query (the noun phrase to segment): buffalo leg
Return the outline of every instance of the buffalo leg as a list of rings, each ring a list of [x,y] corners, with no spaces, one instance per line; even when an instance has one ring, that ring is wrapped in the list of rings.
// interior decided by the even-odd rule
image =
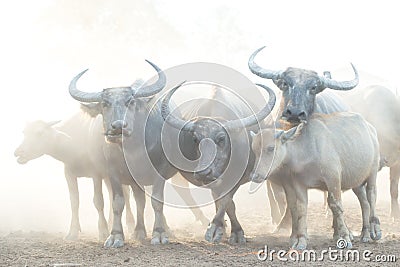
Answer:
[[[93,202],[97,210],[98,214],[98,227],[99,241],[103,241],[107,238],[109,234],[107,222],[104,215],[104,202],[102,188],[102,179],[100,178],[93,178],[94,192]]]
[[[286,198],[284,190],[282,186],[274,183],[271,183],[271,188],[274,195],[276,201],[278,205],[280,214],[280,218],[278,219],[281,219],[285,212],[287,203],[286,202]],[[280,222],[280,221],[281,220],[277,221]]]
[[[128,229],[128,233],[133,233],[134,231],[135,226],[135,222],[130,204],[130,191],[129,186],[123,185],[123,193],[125,201],[125,208],[126,224]]]
[[[287,203],[286,202],[286,197],[285,192],[282,186],[278,184],[271,182],[270,181],[271,190],[273,194],[275,200],[278,206],[279,210],[279,219],[277,223],[279,223],[279,227],[285,229],[290,228],[291,218],[285,218],[289,220],[282,220],[282,217],[285,215]],[[284,222],[283,223],[283,224],[280,223]]]
[[[362,214],[362,218],[363,224],[360,238],[362,243],[363,242],[365,243],[370,241],[370,221],[369,223],[370,217],[370,205],[368,201],[366,193],[366,189],[364,185],[354,188],[353,187],[353,191],[356,195],[360,203]]]
[[[273,231],[273,233],[279,233],[282,229],[286,230],[290,229],[292,220],[292,217],[290,208],[287,206],[284,211],[284,213],[279,223],[275,228]]]
[[[165,244],[169,243],[168,235],[165,229],[166,225],[165,218],[163,212],[164,190],[165,180],[162,178],[157,178],[153,186],[152,197],[151,201],[154,212],[155,220],[154,224],[152,238],[150,243],[154,245],[159,244]]]
[[[267,190],[267,194],[270,206],[270,213],[273,225],[274,224],[279,224],[280,221],[282,217],[280,211],[275,195],[273,191],[271,182],[267,180],[266,184]]]
[[[109,230],[111,230],[113,223],[113,215],[112,198],[113,200],[112,187],[110,181],[111,180],[107,177],[108,178],[104,178],[104,182],[107,188],[108,193],[109,197],[109,209],[108,224]]]
[[[398,201],[398,188],[400,173],[400,163],[396,165],[391,167],[390,170],[390,184],[391,204],[391,217],[394,219],[400,219],[400,211]]]
[[[236,243],[240,244],[244,244],[246,243],[246,239],[244,235],[244,232],[237,218],[236,213],[236,209],[234,201],[233,200],[228,204],[226,212],[229,217],[231,224],[231,235],[228,241],[228,242],[232,244]]]
[[[366,189],[367,197],[370,207],[370,234],[371,238],[375,240],[379,240],[381,237],[380,221],[376,214],[376,195],[377,197],[376,180],[377,172],[373,172],[369,177],[366,185]]]
[[[328,201],[327,197],[328,199],[328,192],[324,191],[324,201],[323,206],[325,213],[325,217],[328,218],[329,214],[329,210],[330,210],[329,208]]]
[[[296,208],[298,225],[297,226],[297,242],[291,246],[293,248],[298,250],[302,250],[306,249],[307,245],[307,215],[308,195],[307,188],[302,185],[298,183],[294,182],[294,188],[296,193],[297,203]]]
[[[147,237],[144,221],[144,217],[145,201],[146,201],[144,187],[143,189],[137,184],[135,183],[131,185],[136,204],[137,210],[137,221],[135,229],[132,237],[137,240],[142,241]]]
[[[341,201],[340,186],[337,193],[336,191],[335,194],[330,191],[328,193],[328,204],[331,210],[333,215],[333,219],[336,221],[334,225],[337,229],[338,234],[337,235],[337,239],[341,238],[345,240],[346,240],[348,249],[352,247],[352,245],[349,231],[344,221],[343,210],[342,204]]]
[[[212,194],[215,201],[216,209],[216,214],[211,222],[208,227],[205,236],[206,241],[211,242],[217,243],[221,241],[223,236],[225,232],[224,219],[225,214],[228,206],[232,200],[233,196],[234,193],[237,189],[222,197],[217,192],[213,191]]]
[[[124,207],[125,202],[123,194],[122,186],[118,178],[119,177],[110,177],[111,181],[112,190],[113,198],[112,204],[113,208],[113,221],[112,230],[110,235],[107,239],[104,244],[105,247],[112,247],[116,248],[124,246],[124,236],[122,224],[121,220],[122,214]]]
[[[71,222],[69,231],[68,235],[64,238],[67,240],[77,240],[78,238],[79,233],[81,230],[79,219],[79,194],[77,181],[77,177],[72,175],[66,170],[65,171],[65,175],[68,186],[70,198],[71,212]]]
[[[291,231],[290,240],[290,247],[294,247],[297,242],[298,221],[297,208],[297,200],[296,193],[292,184],[290,180],[283,183],[286,197],[286,200],[287,204],[285,213],[281,221],[280,225],[281,225],[283,220],[287,220],[290,224],[290,219],[291,221],[292,227]],[[276,229],[275,232],[277,231]]]

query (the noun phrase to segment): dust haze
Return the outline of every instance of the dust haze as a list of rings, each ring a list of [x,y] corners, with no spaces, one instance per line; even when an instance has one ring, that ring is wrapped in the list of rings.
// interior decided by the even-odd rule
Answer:
[[[24,165],[18,165],[12,153],[23,139],[22,131],[27,121],[40,119],[47,121],[65,119],[77,112],[80,105],[69,96],[68,87],[70,79],[88,67],[89,71],[79,83],[80,88],[87,91],[98,91],[108,87],[129,85],[138,78],[148,79],[152,77],[153,71],[143,60],[148,59],[165,69],[183,63],[202,61],[227,65],[243,73],[252,81],[270,84],[251,74],[247,67],[247,59],[253,51],[264,45],[268,46],[258,58],[258,63],[271,69],[283,69],[289,66],[313,69],[320,73],[329,69],[335,79],[348,78],[352,75],[350,61],[360,70],[360,91],[364,86],[376,83],[389,86],[395,93],[399,82],[398,68],[400,43],[393,34],[400,23],[394,8],[381,2],[379,6],[367,4],[363,5],[341,1],[330,7],[316,1],[307,1],[307,7],[295,1],[290,5],[273,1],[254,1],[244,4],[221,1],[182,2],[177,0],[169,1],[110,1],[102,0],[80,1],[76,0],[38,1],[24,1],[2,3],[1,28],[3,35],[1,56],[2,86],[0,155],[2,174],[0,178],[0,235],[21,230],[67,234],[71,215],[68,190],[63,171],[63,164],[45,155]],[[248,194],[248,185],[243,185],[235,197],[239,216],[250,209],[254,209],[254,215],[265,219],[265,225],[271,224],[265,186],[252,195]],[[93,188],[91,179],[79,178],[80,202],[80,220],[83,233],[97,235],[97,213],[92,202]],[[191,211],[166,206],[164,212],[172,230],[194,224],[201,239],[205,229],[196,223]],[[390,202],[388,170],[384,169],[378,176],[378,206],[387,206]],[[149,201],[146,202],[147,230],[151,229],[153,215]],[[322,192],[312,191],[310,202],[323,205]],[[344,203],[356,202],[355,196],[351,193],[344,193]],[[210,220],[214,214],[214,205],[202,208]],[[104,188],[106,216],[109,210],[107,193]]]

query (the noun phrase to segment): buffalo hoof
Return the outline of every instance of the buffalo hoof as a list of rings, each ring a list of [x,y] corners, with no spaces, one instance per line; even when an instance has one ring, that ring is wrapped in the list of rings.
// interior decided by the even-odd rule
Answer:
[[[70,241],[74,241],[78,240],[79,235],[78,231],[70,231],[64,239]]]
[[[145,240],[144,239],[147,237],[146,230],[144,229],[135,229],[132,235],[131,234],[131,239],[133,239],[141,242]]]
[[[223,236],[225,232],[225,230],[223,226],[218,226],[214,223],[211,223],[207,229],[205,236],[205,240],[209,242],[218,243],[221,241]]]
[[[231,244],[245,244],[246,242],[246,238],[245,238],[243,230],[240,230],[236,232],[231,232],[231,235],[228,241]]]
[[[354,236],[352,232],[353,231],[350,231],[347,227],[348,231],[348,238],[350,241],[354,241]],[[341,237],[338,235],[334,237],[334,240],[337,240]]]
[[[352,241],[354,241],[354,236],[352,232],[352,231],[349,230],[349,235],[350,241],[354,242]]]
[[[289,239],[289,247],[291,248],[295,246],[296,246],[297,242],[298,244],[298,239],[296,235],[291,235]]]
[[[367,243],[371,241],[370,233],[370,229],[366,227],[363,227],[362,232],[361,230],[360,241],[363,243]]]
[[[354,246],[352,246],[352,242],[351,241],[347,241],[346,246],[344,248],[350,249]],[[340,248],[339,246],[338,248]]]
[[[290,240],[290,245],[291,249],[301,251],[306,249],[307,247],[307,238],[303,236],[304,237],[291,237]]]
[[[152,236],[151,243],[152,245],[167,244],[169,243],[169,239],[167,234],[166,232],[162,232],[154,231]]]
[[[122,234],[111,234],[107,239],[104,244],[104,247],[107,248],[119,248],[123,246],[124,246],[124,239]]]
[[[376,217],[372,217],[370,221],[370,236],[373,240],[377,240],[381,239],[382,235],[380,227],[380,222],[378,218]]]
[[[354,236],[351,230],[346,226],[345,230],[345,234],[343,234],[341,235],[345,237],[343,238],[352,242],[353,240],[354,242]],[[338,229],[334,227],[334,231],[333,238],[334,240],[338,240],[342,238],[343,239],[339,234],[339,229]]]

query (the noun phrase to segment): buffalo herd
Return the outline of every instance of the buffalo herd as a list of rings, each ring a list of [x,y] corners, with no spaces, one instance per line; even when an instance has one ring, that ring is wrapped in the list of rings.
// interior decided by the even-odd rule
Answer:
[[[271,80],[280,92],[280,104],[275,107],[277,97],[271,88],[263,84],[254,84],[262,93],[266,93],[267,99],[258,111],[253,112],[244,101],[234,100],[222,86],[214,85],[212,96],[182,110],[172,99],[174,94],[191,83],[184,78],[175,86],[167,86],[168,73],[149,61],[145,60],[157,72],[157,78],[149,84],[137,79],[131,86],[107,88],[96,92],[86,92],[77,84],[87,70],[81,72],[70,81],[69,94],[82,105],[77,114],[65,120],[52,122],[36,121],[27,125],[24,131],[24,139],[15,152],[18,163],[22,164],[46,154],[64,163],[72,210],[71,223],[67,239],[77,239],[80,231],[79,210],[78,176],[93,178],[94,192],[94,204],[98,212],[98,234],[105,247],[123,247],[126,239],[122,225],[122,211],[126,210],[126,224],[134,239],[144,241],[147,236],[144,213],[146,198],[144,186],[151,187],[151,202],[154,213],[154,222],[150,242],[155,245],[169,243],[169,228],[164,214],[165,184],[170,178],[173,184],[190,185],[209,189],[215,205],[215,214],[209,223],[189,191],[176,191],[205,228],[205,240],[214,243],[222,242],[225,231],[225,214],[229,217],[231,233],[228,238],[229,243],[245,244],[246,240],[243,228],[237,217],[234,196],[240,186],[246,183],[262,183],[266,181],[272,218],[277,227],[291,229],[289,244],[291,249],[306,250],[308,240],[307,221],[308,189],[324,190],[327,204],[332,213],[334,240],[344,239],[348,248],[352,247],[353,236],[345,221],[341,192],[352,189],[360,204],[362,217],[361,242],[371,242],[382,238],[379,218],[376,213],[377,187],[377,173],[385,166],[390,168],[391,217],[399,220],[398,185],[400,173],[400,100],[391,90],[378,85],[351,91],[359,85],[359,75],[355,66],[351,65],[354,75],[351,80],[341,81],[332,78],[329,71],[320,75],[315,71],[291,67],[284,70],[272,70],[259,66],[254,60],[264,47],[250,55],[248,66],[251,72],[261,78]],[[183,168],[172,162],[166,150],[177,151],[192,168]],[[102,189],[103,180],[110,195],[110,213],[107,221],[105,217]],[[131,191],[135,200],[137,213],[135,221],[129,202]],[[177,139],[178,147],[168,148],[169,140]],[[271,111],[277,112],[276,120],[272,119]],[[339,94],[334,91],[350,91]]]

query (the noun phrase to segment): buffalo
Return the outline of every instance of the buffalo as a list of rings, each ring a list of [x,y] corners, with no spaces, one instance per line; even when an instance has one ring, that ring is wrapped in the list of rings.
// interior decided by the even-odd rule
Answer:
[[[220,242],[225,231],[224,216],[226,212],[231,222],[231,233],[229,243],[246,243],[244,232],[236,216],[235,205],[233,197],[240,185],[249,181],[250,172],[254,165],[254,156],[250,148],[251,141],[250,132],[254,127],[269,115],[275,104],[276,98],[274,93],[269,87],[260,84],[259,86],[266,90],[269,96],[269,101],[258,113],[254,114],[245,105],[226,94],[219,88],[214,88],[214,93],[210,99],[203,99],[202,102],[196,103],[196,117],[192,120],[190,111],[182,114],[182,118],[171,112],[170,103],[173,94],[181,85],[176,86],[166,94],[162,102],[162,116],[169,125],[180,131],[180,146],[182,154],[192,161],[197,160],[197,166],[192,170],[180,170],[181,174],[190,182],[198,186],[205,186],[211,190],[216,205],[216,214],[212,220],[205,234],[205,239],[210,242]],[[248,164],[241,169],[243,162]],[[247,156],[246,151],[250,152]]]
[[[375,212],[376,196],[376,178],[379,166],[379,144],[375,128],[366,121],[360,114],[344,112],[329,114],[315,114],[310,117],[307,123],[303,122],[287,131],[270,129],[265,129],[253,137],[252,148],[257,157],[258,164],[251,176],[253,181],[260,182],[269,177],[284,187],[288,205],[292,218],[292,232],[290,238],[290,246],[295,249],[304,250],[307,245],[307,189],[312,188],[328,191],[328,204],[333,214],[334,230],[334,239],[342,238],[346,240],[348,247],[351,247],[351,234],[344,221],[341,194],[342,190],[353,189],[359,200],[362,208],[363,226],[361,236],[361,242],[368,242],[371,238],[376,240],[381,238],[381,233],[379,220]]]
[[[104,215],[104,203],[102,189],[102,180],[104,180],[109,192],[111,202],[111,186],[108,177],[103,150],[105,144],[102,132],[102,126],[99,120],[93,119],[88,116],[83,112],[79,112],[70,118],[63,121],[48,122],[40,121],[35,121],[28,124],[23,131],[24,135],[24,139],[15,151],[18,163],[24,164],[43,155],[48,155],[64,163],[64,171],[69,190],[72,214],[69,232],[65,239],[70,240],[76,240],[81,229],[79,221],[79,197],[77,177],[92,177],[94,186],[94,196],[93,201],[99,216],[98,222],[99,240],[104,241],[109,234],[107,224]],[[124,188],[124,194],[126,197],[126,221],[130,232],[134,227],[134,220],[129,203],[129,188]],[[110,211],[109,222],[112,222],[111,209]]]

